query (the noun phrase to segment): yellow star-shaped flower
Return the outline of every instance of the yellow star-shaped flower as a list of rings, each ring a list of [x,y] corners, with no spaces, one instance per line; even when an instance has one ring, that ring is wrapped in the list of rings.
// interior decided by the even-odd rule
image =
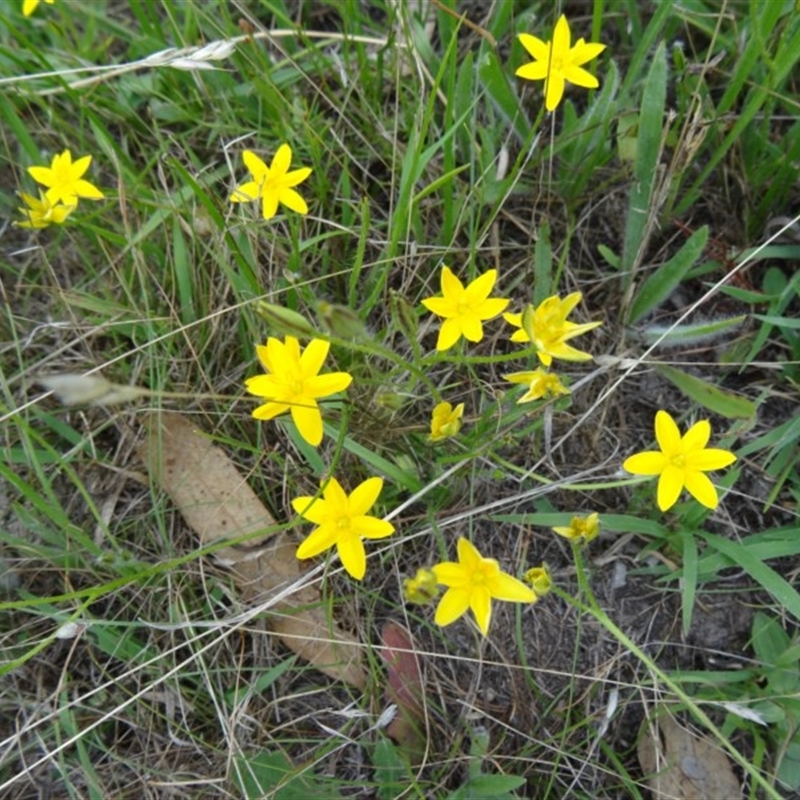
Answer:
[[[586,88],[598,88],[599,80],[581,66],[601,54],[607,45],[596,43],[586,43],[582,37],[572,47],[570,27],[566,17],[562,14],[556,23],[552,41],[545,42],[530,34],[519,34],[519,40],[534,61],[518,68],[515,74],[519,77],[534,81],[545,80],[545,106],[547,111],[551,112],[556,109],[563,96],[567,82]]]
[[[511,336],[511,342],[533,342],[540,361],[546,366],[550,366],[553,358],[574,361],[591,360],[591,355],[567,345],[566,341],[602,325],[600,321],[582,324],[570,323],[566,318],[582,298],[582,292],[574,292],[562,300],[556,295],[547,298],[538,307],[528,306],[522,314],[504,313],[504,319],[512,325],[520,329]]]
[[[432,567],[438,583],[449,587],[439,602],[435,616],[435,623],[441,626],[449,625],[464,614],[467,610],[471,610],[483,635],[487,635],[491,617],[491,600],[528,603],[537,601],[537,594],[521,581],[506,573],[502,572],[496,560],[482,557],[478,550],[466,539],[462,537],[457,542],[458,562],[443,562]]]
[[[366,514],[379,497],[383,484],[382,478],[374,477],[364,481],[348,496],[335,478],[331,478],[324,487],[322,497],[302,496],[292,500],[292,507],[303,518],[318,525],[300,545],[296,553],[297,558],[302,560],[314,557],[335,545],[343,565],[348,573],[357,580],[362,580],[366,569],[366,554],[362,539],[378,539],[387,537],[394,532],[393,524]]]
[[[26,222],[15,222],[14,225],[21,228],[31,228],[38,229],[47,227],[52,224],[62,224],[76,206],[59,203],[53,204],[47,199],[46,195],[40,192],[39,198],[21,192],[19,196],[27,207],[20,207],[18,211],[26,217]]]
[[[530,585],[539,598],[543,597],[551,591],[553,584],[553,580],[549,568],[545,562],[540,566],[531,568],[527,570],[524,576],[524,581]]]
[[[277,214],[279,203],[300,214],[308,214],[308,206],[299,193],[293,188],[306,180],[312,172],[312,168],[301,168],[289,172],[292,156],[292,150],[288,144],[282,144],[278,149],[269,167],[253,152],[249,150],[244,151],[243,158],[245,164],[252,176],[252,180],[240,185],[235,189],[230,198],[231,202],[246,202],[260,199],[262,203],[262,219],[269,220]]]
[[[88,155],[80,158],[73,163],[70,150],[65,149],[62,153],[54,156],[50,167],[32,166],[28,168],[28,172],[35,181],[48,188],[45,197],[52,206],[61,201],[66,205],[77,205],[78,198],[103,199],[104,194],[92,184],[82,178],[91,164],[92,156]]]
[[[623,469],[634,474],[659,476],[657,491],[657,502],[660,509],[665,512],[675,504],[684,488],[705,507],[715,509],[718,504],[717,492],[710,480],[704,473],[726,467],[738,460],[731,452],[723,449],[706,448],[711,432],[710,423],[706,420],[697,421],[682,438],[678,426],[668,412],[659,409],[655,419],[655,432],[660,451],[645,451],[630,456],[623,464]]]
[[[457,435],[461,427],[461,422],[464,410],[464,403],[461,403],[454,407],[448,402],[441,402],[435,406],[432,413],[431,424],[431,432],[429,438],[429,442],[437,442]]]
[[[554,527],[552,530],[559,535],[579,544],[586,544],[597,538],[600,532],[600,522],[598,513],[594,512],[586,517],[578,516],[572,517],[569,526]]]
[[[404,578],[402,590],[404,598],[409,602],[414,604],[423,605],[433,600],[439,592],[435,571],[429,568],[419,568],[414,577]]]
[[[476,278],[465,288],[448,266],[444,266],[441,275],[441,288],[443,297],[433,297],[422,300],[422,304],[431,312],[444,319],[437,339],[437,350],[444,351],[456,344],[462,336],[472,342],[480,342],[484,336],[482,322],[498,316],[509,304],[509,299],[492,298],[489,296],[497,279],[497,270],[491,269]]]
[[[313,339],[301,354],[298,339],[286,335],[284,343],[270,336],[265,346],[256,346],[257,354],[267,374],[246,379],[246,389],[251,394],[269,400],[251,413],[256,419],[267,420],[289,411],[300,435],[312,446],[319,446],[323,435],[322,416],[316,401],[346,389],[352,381],[352,376],[345,372],[335,372],[322,375],[318,374],[327,356],[330,344],[322,339]]]
[[[528,384],[528,391],[517,400],[518,404],[534,401],[548,396],[555,396],[569,394],[569,389],[564,386],[557,374],[548,372],[540,368],[535,370],[512,373],[504,376],[505,380],[517,384]]]

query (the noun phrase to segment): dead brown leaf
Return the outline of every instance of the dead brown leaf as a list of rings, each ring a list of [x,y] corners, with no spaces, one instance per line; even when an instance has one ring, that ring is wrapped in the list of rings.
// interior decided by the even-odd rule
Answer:
[[[669,712],[662,709],[662,713],[651,719],[645,719],[640,730],[637,751],[639,761],[655,800],[735,800],[742,797],[742,788],[724,751],[707,738],[698,736],[681,726]]]
[[[425,748],[423,695],[424,691],[421,663],[410,634],[403,626],[393,622],[387,622],[382,629],[383,646],[379,652],[387,667],[387,677],[386,698],[397,706],[397,715],[387,728],[387,733],[406,753],[412,765],[421,762]]]
[[[204,546],[225,539],[248,537],[246,545],[233,545],[216,550],[215,557],[232,572],[244,602],[262,602],[288,587],[302,576],[295,554],[296,545],[285,532],[274,532],[275,520],[224,452],[209,441],[196,424],[178,414],[150,415],[146,419],[147,438],[138,452],[153,477],[170,497]],[[269,611],[268,624],[288,647],[326,674],[362,689],[366,686],[366,674],[361,662],[361,650],[357,640],[330,622],[320,603],[319,590],[313,586],[305,586],[291,593],[290,598],[276,601]],[[263,536],[249,536],[263,531]]]

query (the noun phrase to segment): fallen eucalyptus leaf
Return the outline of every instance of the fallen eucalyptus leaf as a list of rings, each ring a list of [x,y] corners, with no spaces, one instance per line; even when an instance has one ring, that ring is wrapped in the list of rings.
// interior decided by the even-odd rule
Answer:
[[[154,479],[170,497],[204,546],[223,539],[240,540],[215,552],[215,557],[232,572],[244,602],[262,602],[296,582],[303,575],[295,555],[296,545],[285,532],[280,530],[272,516],[228,457],[199,430],[198,426],[179,414],[149,414],[146,420],[147,438],[138,452]],[[330,676],[360,688],[366,686],[366,674],[362,665],[359,642],[332,623],[321,606],[319,591],[315,586],[302,586],[285,599],[281,598],[272,604],[267,620],[269,626],[290,649]]]
[[[742,797],[742,789],[723,750],[707,738],[698,736],[681,726],[670,713],[665,712],[652,719],[645,719],[640,729],[637,750],[639,762],[655,800],[735,800]]]

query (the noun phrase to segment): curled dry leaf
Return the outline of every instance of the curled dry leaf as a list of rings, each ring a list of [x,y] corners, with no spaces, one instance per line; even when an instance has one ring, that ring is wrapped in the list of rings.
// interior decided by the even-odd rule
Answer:
[[[178,414],[150,415],[146,419],[147,438],[138,452],[155,480],[169,496],[204,546],[225,539],[246,540],[246,545],[233,544],[215,551],[215,558],[231,570],[244,602],[263,602],[275,596],[268,618],[268,625],[288,647],[326,674],[362,689],[366,683],[359,642],[333,624],[320,604],[319,590],[312,586],[302,586],[286,597],[276,597],[303,576],[294,553],[296,546],[284,531],[275,532],[276,522],[224,452],[209,441],[193,422]]]
[[[107,406],[128,402],[150,394],[149,390],[141,387],[116,384],[97,374],[90,375],[66,373],[39,376],[38,382],[46,389],[55,393],[59,401],[66,406],[85,404],[90,404],[98,406]]]
[[[735,800],[742,797],[742,789],[727,757],[719,747],[707,738],[696,735],[681,726],[669,712],[663,712],[651,719],[645,719],[640,730],[637,751],[639,762],[655,800]]]

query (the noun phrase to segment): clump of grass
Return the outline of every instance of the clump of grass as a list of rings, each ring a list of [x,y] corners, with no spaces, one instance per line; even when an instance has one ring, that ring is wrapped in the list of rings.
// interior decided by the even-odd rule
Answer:
[[[798,596],[791,571],[798,552],[798,289],[796,228],[798,18],[781,3],[731,4],[719,10],[592,3],[584,16],[570,16],[573,38],[608,44],[591,68],[601,85],[590,92],[572,87],[550,117],[543,110],[543,86],[513,76],[528,58],[516,34],[549,39],[557,19],[546,2],[497,5],[263,2],[257,9],[202,3],[106,5],[56,1],[23,18],[19,3],[1,9],[0,50],[6,218],[19,221],[17,192],[37,195],[28,167],[50,164],[55,154],[92,155],[90,179],[106,195],[42,229],[3,228],[0,507],[3,709],[0,787],[8,796],[310,796],[645,796],[649,778],[635,754],[639,727],[658,705],[680,713],[726,752],[750,792],[775,797],[800,787],[796,709]],[[331,621],[357,639],[371,678],[364,692],[324,676],[268,633],[268,617],[213,560],[137,458],[147,411],[186,415],[225,452],[288,535],[306,536],[290,507],[334,474],[348,492],[373,475],[385,480],[378,504],[397,532],[368,546],[365,578],[354,582],[333,558],[325,562],[320,601]],[[312,447],[286,417],[259,423],[243,382],[258,372],[254,346],[290,334],[330,341],[329,366],[354,376],[346,394],[323,406],[324,441]],[[407,603],[402,585],[420,569],[453,560],[461,536],[515,577],[546,561],[557,588],[534,605],[493,604],[487,637],[466,617],[442,628],[431,605]],[[651,448],[656,410],[668,409],[682,427],[711,416],[715,446],[736,452],[736,466],[713,477],[724,500],[712,510],[685,496],[665,515],[655,508],[653,484],[634,484],[620,467],[630,453]],[[569,394],[517,403],[523,392],[504,377],[540,366],[533,341],[509,342],[514,330],[530,332],[543,301],[581,292],[570,321],[588,328],[573,344],[595,360],[554,362]],[[437,351],[440,322],[421,302],[439,294],[444,264],[466,284],[496,269],[495,292],[520,319],[516,329],[495,313],[483,318],[483,337]],[[390,737],[381,632],[387,619],[404,625],[422,662],[426,688],[414,746]],[[312,175],[297,188],[310,210],[263,219],[259,204],[229,202],[244,177],[241,152],[251,150],[267,163],[284,142]],[[37,382],[44,376],[87,373],[136,390],[66,406]],[[591,511],[600,513],[602,534],[581,548],[552,533]],[[464,412],[438,441],[430,441],[431,413],[444,401]]]

